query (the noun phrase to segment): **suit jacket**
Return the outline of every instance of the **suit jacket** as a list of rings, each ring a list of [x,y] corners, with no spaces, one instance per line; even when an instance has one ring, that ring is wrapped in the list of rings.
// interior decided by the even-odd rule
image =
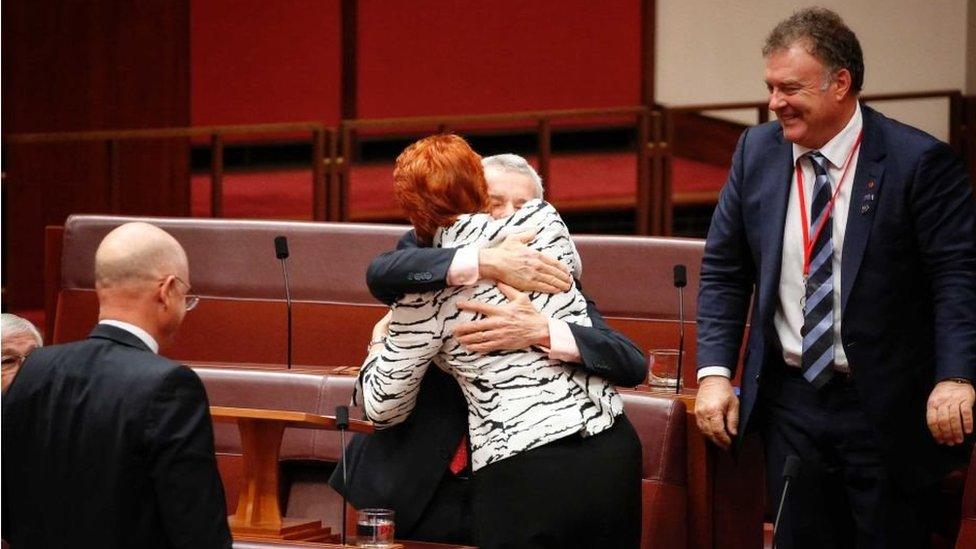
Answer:
[[[152,353],[138,337],[117,327],[98,324],[87,340],[37,349],[30,355],[3,399],[3,461],[2,468],[4,537],[16,548],[90,546],[109,548],[231,548],[224,495],[216,464],[211,420],[204,386],[193,371]]]
[[[416,405],[410,417],[404,423],[364,436],[358,435],[351,440],[347,448],[348,491],[343,487],[341,463],[330,480],[331,486],[347,496],[354,507],[377,506],[392,508],[396,513],[397,528],[407,533],[417,523],[441,480],[463,436],[467,434],[467,406],[456,381],[438,368],[429,368],[421,384]],[[367,269],[367,283],[372,294],[385,303],[391,303],[404,293],[434,291],[445,288],[447,272],[456,250],[452,249],[420,247],[412,229],[398,242],[396,251],[387,252],[377,257]],[[646,378],[646,363],[642,352],[628,339],[608,326],[591,300],[587,299],[587,310],[593,327],[568,324],[582,356],[580,368],[602,376],[618,385],[634,386]]]
[[[925,406],[935,382],[952,377],[976,379],[976,208],[965,169],[946,144],[863,106],[863,139],[855,174],[842,253],[841,280],[842,341],[863,406],[880,434],[886,460],[896,479],[908,488],[932,483],[951,463],[951,452],[937,447],[925,423]],[[713,217],[704,252],[698,303],[698,366],[722,365],[735,367],[746,316],[752,305],[752,317],[745,355],[741,391],[740,433],[745,433],[754,409],[765,366],[781,351],[773,320],[778,301],[783,235],[793,164],[791,143],[784,139],[779,123],[772,122],[746,130],[739,140],[730,174]]]

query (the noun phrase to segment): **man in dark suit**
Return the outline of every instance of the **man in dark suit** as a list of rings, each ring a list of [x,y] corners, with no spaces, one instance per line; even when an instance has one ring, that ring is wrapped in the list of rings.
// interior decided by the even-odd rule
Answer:
[[[2,467],[4,536],[16,549],[76,547],[125,548],[231,548],[224,495],[215,460],[212,426],[204,386],[193,371],[157,355],[159,345],[171,340],[186,313],[197,303],[191,295],[186,254],[174,238],[160,229],[144,223],[128,223],[107,234],[96,252],[95,272],[100,322],[85,341],[40,348],[31,353],[3,399],[3,460]]]
[[[768,502],[780,502],[786,458],[797,456],[802,463],[781,516],[779,547],[924,547],[930,529],[929,510],[936,483],[955,459],[954,452],[972,430],[976,368],[976,209],[966,172],[949,147],[922,132],[885,117],[857,101],[865,73],[859,41],[835,13],[815,7],[798,12],[772,30],[764,48],[769,105],[780,121],[749,128],[741,137],[709,231],[702,267],[698,308],[698,355],[700,388],[695,411],[700,430],[723,448],[749,427],[758,427],[766,450]],[[750,300],[752,313],[739,399],[731,386]]]
[[[467,405],[455,380],[437,368],[430,368],[422,383],[415,408],[409,420],[397,426],[353,439],[348,446],[348,488],[345,492],[356,508],[380,506],[395,510],[398,538],[472,544],[469,469],[466,458]],[[373,295],[385,303],[391,303],[403,293],[439,290],[449,285],[473,284],[480,278],[496,279],[520,290],[556,292],[568,288],[570,279],[559,264],[523,245],[530,236],[516,234],[495,249],[443,249],[424,247],[410,230],[399,242],[396,250],[375,258],[368,271],[366,280]],[[646,377],[646,365],[641,351],[624,336],[608,327],[590,300],[587,306],[592,328],[547,319],[533,308],[526,295],[515,292],[508,305],[496,307],[470,301],[465,307],[483,313],[487,318],[458,327],[459,340],[469,349],[480,352],[526,348],[537,344],[549,349],[550,357],[566,361],[623,386],[635,386]],[[483,159],[493,217],[507,217],[525,202],[542,195],[541,180],[528,163],[517,155],[501,155]],[[377,325],[371,345],[381,344],[386,332],[386,318]],[[340,463],[330,482],[340,492],[344,490]]]

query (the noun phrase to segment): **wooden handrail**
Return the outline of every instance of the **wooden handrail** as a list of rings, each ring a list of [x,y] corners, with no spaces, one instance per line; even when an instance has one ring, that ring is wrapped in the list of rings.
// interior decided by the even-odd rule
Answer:
[[[106,147],[106,161],[108,168],[108,193],[110,208],[113,213],[121,213],[121,191],[118,168],[119,158],[119,141],[127,140],[173,139],[206,136],[210,138],[211,163],[210,167],[211,189],[211,217],[223,217],[224,137],[231,135],[290,133],[303,132],[309,134],[312,147],[311,161],[312,183],[312,220],[335,220],[328,217],[330,193],[328,187],[337,183],[335,175],[337,128],[318,122],[301,122],[240,125],[226,125],[158,128],[127,130],[108,130],[6,134],[2,137],[5,144],[34,144],[76,142],[104,142]],[[327,147],[330,155],[327,162],[332,166],[326,171],[326,153]]]
[[[419,133],[424,126],[443,132],[480,124],[519,125],[520,129],[533,128],[538,138],[539,170],[546,184],[546,192],[550,191],[552,126],[554,120],[633,116],[637,133],[638,193],[635,213],[638,234],[670,234],[671,217],[670,206],[674,121],[677,114],[727,110],[755,110],[759,123],[769,120],[766,101],[750,101],[684,105],[632,106],[604,108],[566,109],[465,115],[422,116],[343,120],[337,128],[313,121],[283,123],[160,128],[146,129],[4,134],[4,144],[50,143],[77,141],[100,141],[105,143],[108,168],[108,194],[113,211],[119,211],[121,193],[118,170],[119,145],[122,140],[180,138],[209,136],[211,149],[212,215],[219,218],[222,214],[223,150],[226,136],[231,135],[309,132],[312,149],[312,218],[316,220],[349,220],[349,178],[357,130],[384,128],[408,130]],[[946,98],[949,102],[949,143],[959,148],[965,123],[962,113],[962,94],[958,89],[864,95],[861,100],[868,102]]]
[[[637,115],[647,110],[645,106],[628,106],[622,107],[528,111],[471,115],[453,115],[402,117],[343,120],[342,125],[353,129],[359,129],[385,127],[389,128],[404,127],[431,126],[448,128],[466,125],[493,122],[515,122],[524,121],[528,122],[561,118],[579,118],[621,115]]]
[[[319,122],[301,122],[297,123],[283,123],[240,125],[202,126],[157,128],[126,130],[108,130],[26,133],[4,134],[3,141],[11,144],[44,143],[78,141],[100,141],[115,140],[181,138],[201,136],[210,136],[214,134],[239,134],[305,132],[319,131],[334,132],[335,128]]]

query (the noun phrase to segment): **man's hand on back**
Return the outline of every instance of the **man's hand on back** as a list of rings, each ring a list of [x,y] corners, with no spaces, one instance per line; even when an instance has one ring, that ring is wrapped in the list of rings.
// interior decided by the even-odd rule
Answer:
[[[479,253],[479,271],[482,277],[504,283],[520,291],[531,292],[556,293],[569,290],[572,280],[564,265],[558,261],[526,246],[535,236],[531,231],[507,236],[500,245],[490,248],[481,249]]]
[[[697,425],[701,433],[723,449],[728,449],[731,444],[731,437],[736,435],[739,416],[739,399],[735,396],[730,379],[721,376],[708,376],[701,380],[696,398],[695,411]]]
[[[499,282],[497,286],[508,299],[508,303],[501,305],[492,305],[476,301],[458,302],[458,309],[484,314],[486,318],[461,324],[454,329],[454,335],[468,351],[484,353],[499,350],[513,350],[526,349],[534,345],[549,346],[549,335],[548,320],[534,308],[528,296],[503,283]]]

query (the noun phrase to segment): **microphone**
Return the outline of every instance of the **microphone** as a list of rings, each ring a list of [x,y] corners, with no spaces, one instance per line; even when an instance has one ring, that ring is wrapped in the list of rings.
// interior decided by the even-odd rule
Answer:
[[[287,369],[290,370],[292,366],[292,307],[288,274],[286,264],[286,260],[289,256],[288,244],[286,236],[276,236],[274,241],[276,256],[281,262],[284,284],[287,312]]]
[[[342,501],[342,513],[341,544],[346,545],[347,501],[348,486],[347,481],[347,459],[345,439],[345,432],[349,426],[349,410],[348,406],[337,406],[335,413],[336,428],[339,432],[340,436],[340,443],[342,447],[342,476],[343,480]]]
[[[787,496],[791,480],[796,477],[799,473],[802,463],[799,457],[795,455],[788,455],[785,461],[783,473],[783,477],[785,480],[784,486],[774,524],[772,540],[772,549],[775,549],[777,540],[777,534],[782,512]]]
[[[673,271],[674,279],[674,285],[677,290],[678,294],[679,324],[679,337],[678,360],[676,376],[676,394],[679,394],[682,382],[682,371],[684,348],[684,321],[683,298],[683,290],[687,283],[687,275],[686,266],[682,264],[674,265]]]

